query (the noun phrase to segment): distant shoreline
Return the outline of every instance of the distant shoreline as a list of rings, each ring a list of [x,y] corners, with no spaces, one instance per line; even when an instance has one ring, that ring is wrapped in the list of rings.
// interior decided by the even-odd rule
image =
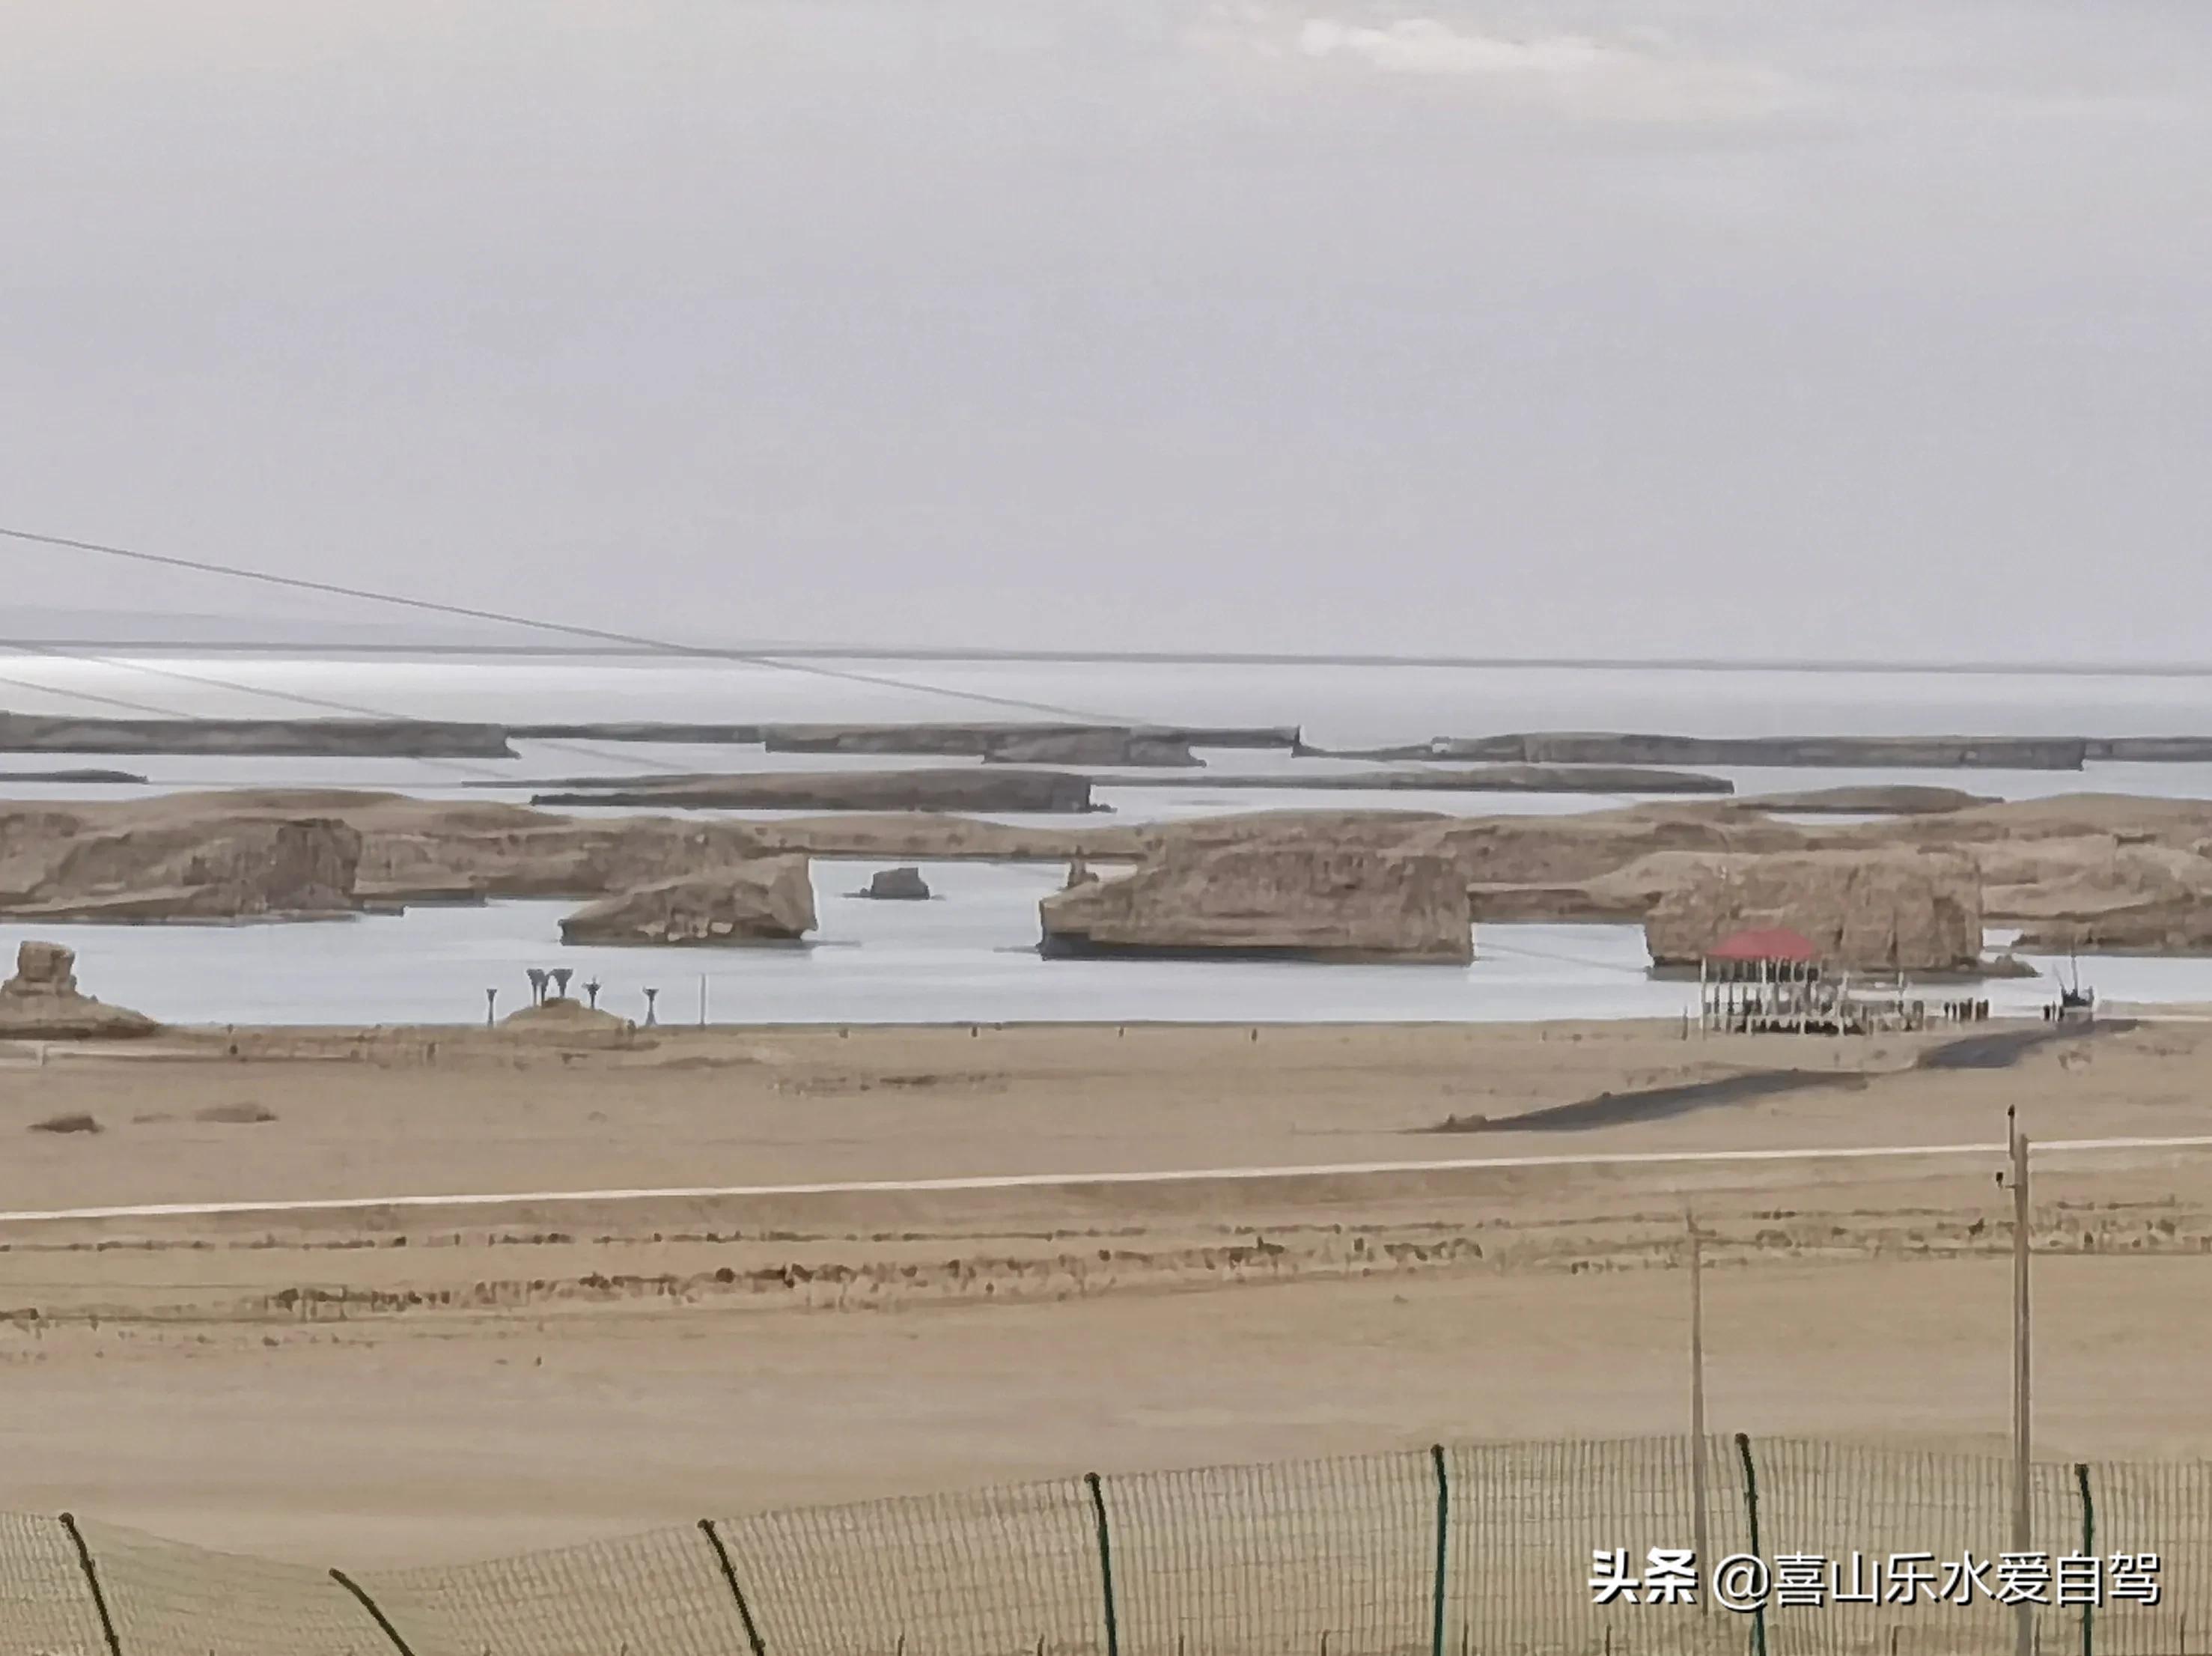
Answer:
[[[1914,661],[1577,656],[1514,656],[1274,652],[1194,652],[745,644],[687,644],[666,649],[617,645],[278,641],[248,638],[204,640],[102,638],[0,639],[0,650],[124,652],[144,655],[227,655],[311,658],[377,657],[640,660],[744,665],[756,659],[994,664],[1262,667],[1505,671],[1516,670],[1912,676],[2062,676],[2072,678],[2212,679],[2212,662]]]

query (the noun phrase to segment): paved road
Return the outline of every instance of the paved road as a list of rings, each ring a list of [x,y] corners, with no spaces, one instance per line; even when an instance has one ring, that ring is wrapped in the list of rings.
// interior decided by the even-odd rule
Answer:
[[[368,1197],[145,1204],[0,1212],[0,1225],[125,1219],[271,1215],[398,1209],[461,1209],[530,1204],[948,1192],[1356,1177],[1495,1170],[1867,1160],[1936,1157],[2005,1156],[2008,1147],[2002,1142],[1537,1155],[1107,1172],[1077,1172],[766,1184],[448,1194],[410,1194]],[[2036,1155],[2212,1149],[2212,1135],[2169,1137],[2130,1137],[2037,1142]]]

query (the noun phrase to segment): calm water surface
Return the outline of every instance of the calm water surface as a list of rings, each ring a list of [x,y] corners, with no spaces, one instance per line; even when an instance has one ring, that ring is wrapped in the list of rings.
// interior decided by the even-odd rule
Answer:
[[[482,1020],[489,987],[503,1014],[527,1001],[527,967],[574,967],[576,986],[597,977],[605,1008],[641,1020],[646,986],[657,988],[664,1021],[696,1022],[703,977],[709,1018],[722,1022],[860,1023],[1076,1021],[1479,1021],[1674,1017],[1695,1006],[1695,984],[1650,977],[1640,928],[1613,925],[1482,925],[1473,965],[1342,965],[1297,963],[1048,960],[1036,954],[1037,902],[1060,883],[1058,868],[957,862],[921,864],[938,898],[924,904],[880,903],[851,897],[877,863],[822,859],[813,864],[821,931],[808,946],[745,949],[568,947],[559,941],[558,922],[575,904],[517,901],[328,922],[228,927],[0,924],[0,948],[35,934],[76,947],[87,991],[175,1023],[470,1023]],[[2108,998],[2177,1002],[2212,1001],[2212,962],[2084,959],[2082,976]],[[2048,980],[1996,982],[1986,991],[1997,1009],[2033,1012],[2056,992]]]
[[[38,927],[79,948],[88,990],[173,1022],[472,1022],[493,986],[503,1013],[526,999],[525,967],[562,965],[604,982],[603,1004],[637,1017],[650,984],[667,1020],[696,1020],[702,975],[711,1017],[730,1021],[1401,1020],[1674,1016],[1694,1001],[1694,986],[1650,979],[1638,928],[1601,926],[1483,926],[1471,967],[1043,960],[1035,953],[1037,901],[1059,883],[1058,868],[933,863],[926,872],[942,900],[906,906],[849,898],[875,863],[817,863],[821,933],[808,947],[751,950],[564,948],[556,922],[573,904],[507,903],[325,924],[224,928]],[[2112,677],[1465,669],[866,664],[852,669],[1125,720],[1303,725],[1310,741],[1352,747],[1512,729],[1618,728],[1700,734],[2200,734],[2212,728],[2204,679]],[[161,674],[197,674],[410,715],[510,721],[1006,719],[1021,715],[967,700],[742,664],[608,661],[198,660],[163,657],[139,664],[11,660],[9,673],[52,687],[50,694],[10,690],[7,705],[21,711],[97,713],[71,692],[124,697],[198,715],[307,716],[277,697],[187,683]],[[653,770],[875,767],[899,761],[656,745],[531,743],[511,762],[0,755],[0,770],[92,764],[148,775],[148,788],[0,783],[0,795],[29,799],[121,797],[190,788],[346,786],[475,800],[525,798],[532,779]],[[1279,791],[1147,787],[1140,776],[1102,787],[1097,798],[1123,821],[1290,807],[1422,809],[1473,814],[1585,810],[1627,801],[1615,796],[1371,793],[1297,788],[1298,777],[1341,764],[1250,752],[1208,755],[1216,768],[1283,775]],[[2101,765],[2084,773],[1729,770],[1741,793],[1932,779],[2010,799],[2093,790],[2212,798],[2212,767]],[[2082,973],[2107,999],[2212,1001],[2212,961],[2084,960]],[[1991,984],[1996,1006],[2032,1011],[2053,992],[2049,981]],[[10,952],[27,929],[0,924],[0,945]]]

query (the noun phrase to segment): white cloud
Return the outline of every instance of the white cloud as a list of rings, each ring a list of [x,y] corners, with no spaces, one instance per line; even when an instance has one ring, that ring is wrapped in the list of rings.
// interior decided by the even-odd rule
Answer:
[[[1316,18],[1307,21],[1297,35],[1297,49],[1309,59],[1349,59],[1379,72],[1464,78],[1581,119],[1650,122],[1702,122],[1755,119],[1781,113],[1800,101],[1798,90],[1786,76],[1755,64],[1718,62],[1668,52],[1662,46],[1602,40],[1583,35],[1559,34],[1516,39],[1468,31],[1428,17],[1407,19],[1380,26]]]

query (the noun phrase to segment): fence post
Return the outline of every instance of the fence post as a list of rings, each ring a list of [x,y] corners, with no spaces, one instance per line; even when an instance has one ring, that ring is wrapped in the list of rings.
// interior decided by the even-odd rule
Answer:
[[[738,1610],[752,1656],[765,1656],[764,1645],[750,1607],[743,1591],[729,1554],[713,1521],[703,1518],[697,1524],[715,1554],[720,1571]]]
[[[1095,1472],[1085,1473],[1084,1482],[1088,1490],[1094,1513],[1100,1563],[1103,1611],[1108,1656],[1120,1656],[1118,1619],[1113,1572],[1109,1526],[1100,1476]]]
[[[123,1649],[91,1552],[72,1514],[64,1511],[58,1519],[73,1543],[84,1576],[91,1594],[109,1656],[123,1656]]]
[[[1739,1432],[1734,1437],[1744,1473],[1750,1550],[1754,1557],[1761,1556],[1756,1472],[1747,1434]],[[1752,1646],[1755,1656],[1768,1656],[1765,1606],[1763,1603],[1754,1610]]]
[[[339,1568],[333,1568],[328,1572],[331,1579],[356,1598],[373,1619],[399,1656],[415,1656],[407,1643],[380,1608],[366,1591]]]
[[[2075,1468],[2081,1512],[2082,1527],[2081,1556],[2092,1558],[2095,1556],[2094,1510],[2088,1464],[2077,1462]],[[2094,1647],[2093,1620],[2094,1595],[2082,1605],[2081,1630],[2081,1656],[2093,1656]]]
[[[1444,1656],[1445,1647],[1449,1521],[1449,1486],[1445,1452],[1442,1445],[1433,1445],[1431,1451],[1437,1485],[1436,1551],[1433,1598],[1431,1656]]]

